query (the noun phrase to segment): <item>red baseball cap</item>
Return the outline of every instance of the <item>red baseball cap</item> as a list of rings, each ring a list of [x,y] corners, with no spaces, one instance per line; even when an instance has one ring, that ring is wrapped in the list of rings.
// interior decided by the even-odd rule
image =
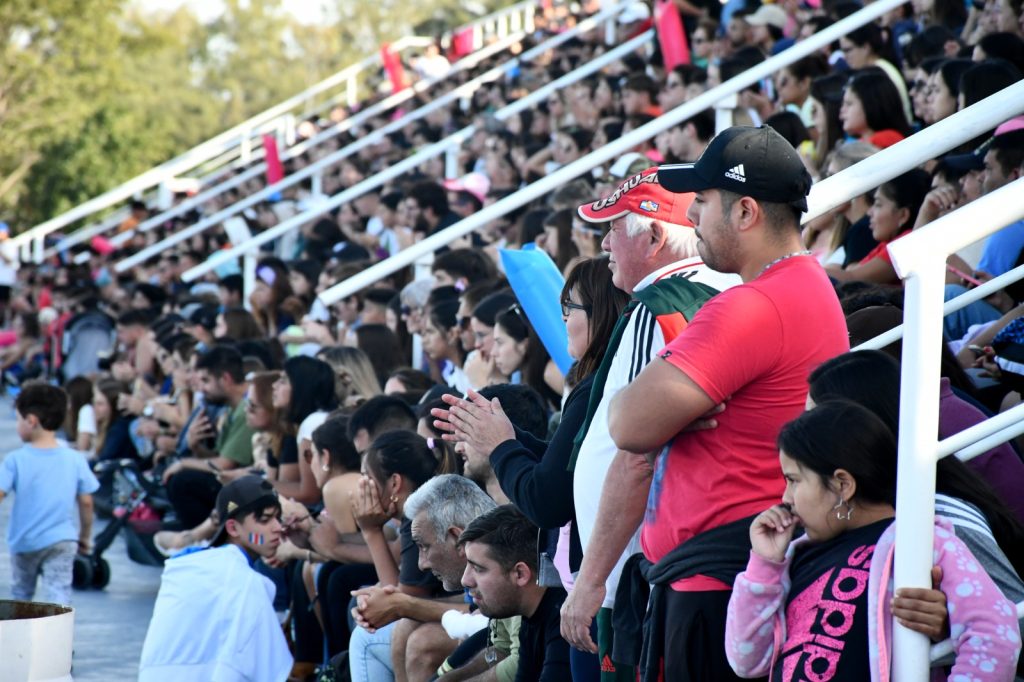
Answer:
[[[674,193],[662,187],[658,180],[658,167],[653,167],[625,180],[614,193],[604,198],[578,208],[578,213],[583,220],[594,223],[608,222],[631,213],[682,226],[693,227],[693,223],[685,215],[690,206],[694,196],[693,192],[683,193]]]

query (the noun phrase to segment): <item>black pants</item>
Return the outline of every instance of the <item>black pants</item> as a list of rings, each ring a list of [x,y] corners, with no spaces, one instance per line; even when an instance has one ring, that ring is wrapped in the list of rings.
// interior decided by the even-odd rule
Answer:
[[[321,569],[317,577],[317,591],[323,622],[323,629],[327,642],[329,655],[333,656],[347,650],[351,633],[349,625],[349,605],[351,598],[351,591],[376,583],[378,579],[373,564],[342,564],[335,562],[328,562]]]
[[[726,658],[724,642],[727,607],[731,591],[678,592],[669,588],[666,592],[666,614],[664,648],[664,680],[674,682],[738,682],[742,679],[733,672]]]
[[[305,565],[304,561],[295,561],[288,565],[294,638],[294,657],[297,662],[320,663],[324,657],[323,643],[324,637],[319,622],[313,612],[302,575],[302,570]]]
[[[183,469],[170,478],[167,485],[167,495],[184,529],[192,529],[206,520],[215,507],[216,498],[222,486],[212,473],[189,469]]]

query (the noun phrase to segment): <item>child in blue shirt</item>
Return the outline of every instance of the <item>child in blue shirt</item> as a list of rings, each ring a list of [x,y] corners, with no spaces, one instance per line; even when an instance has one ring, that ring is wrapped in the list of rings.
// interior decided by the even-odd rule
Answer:
[[[17,415],[16,431],[25,445],[7,455],[0,464],[0,503],[11,492],[16,493],[6,538],[12,554],[12,593],[15,600],[31,601],[35,595],[37,580],[40,576],[44,601],[69,605],[72,585],[73,563],[76,552],[90,554],[93,513],[92,494],[99,486],[83,454],[59,444],[54,433],[64,422],[68,400],[63,389],[38,382],[28,382],[14,401]],[[80,523],[75,522],[76,505]]]

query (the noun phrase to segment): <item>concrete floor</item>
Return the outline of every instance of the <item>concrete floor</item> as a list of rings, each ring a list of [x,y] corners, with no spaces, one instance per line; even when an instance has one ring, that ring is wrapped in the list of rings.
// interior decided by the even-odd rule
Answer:
[[[111,565],[112,579],[104,591],[76,591],[73,596],[75,622],[73,676],[76,681],[118,682],[137,679],[140,654],[160,581],[161,568],[142,566],[128,559],[123,539],[119,537],[103,555]],[[11,569],[6,539],[6,531],[13,500],[0,503],[0,598],[10,598]],[[0,461],[10,451],[21,445],[15,431],[15,422],[11,399],[3,398],[0,402]],[[98,519],[94,525],[94,533],[105,527],[107,521]]]

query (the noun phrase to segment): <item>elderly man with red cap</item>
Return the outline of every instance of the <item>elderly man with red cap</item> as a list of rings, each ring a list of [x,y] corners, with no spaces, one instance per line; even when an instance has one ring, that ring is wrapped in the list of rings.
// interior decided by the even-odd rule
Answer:
[[[780,501],[785,485],[779,469],[777,437],[781,427],[804,411],[808,376],[815,367],[850,348],[845,321],[832,285],[820,265],[801,244],[799,227],[811,180],[794,148],[771,128],[732,127],[712,140],[696,163],[659,167],[660,184],[681,196],[694,195],[686,216],[694,223],[700,256],[714,269],[739,275],[743,281],[702,305],[685,330],[654,353],[658,355],[610,401],[606,427],[620,452],[609,472],[597,519],[597,530],[590,546],[614,552],[642,519],[640,542],[644,555],[631,558],[622,572],[615,613],[616,650],[624,632],[643,632],[643,645],[637,656],[641,680],[663,679],[682,682],[738,680],[724,656],[725,619],[732,583],[749,558],[749,531],[752,517]],[[646,457],[632,454],[658,451],[652,479],[636,480],[629,472],[649,465]],[[722,404],[714,429],[694,429],[694,423]],[[583,571],[576,585],[592,590],[592,577]]]
[[[579,650],[598,654],[602,679],[633,679],[632,666],[622,665],[611,655],[611,614],[619,573],[628,555],[639,551],[639,517],[635,517],[631,528],[623,529],[629,539],[628,547],[607,551],[600,539],[602,529],[595,526],[602,489],[611,464],[620,454],[608,430],[608,410],[613,396],[637,376],[659,349],[678,335],[701,306],[719,291],[739,283],[739,277],[718,273],[706,267],[699,256],[692,222],[685,216],[694,195],[672,193],[660,185],[656,167],[629,178],[611,195],[577,209],[583,221],[612,224],[601,246],[608,253],[615,286],[633,295],[616,327],[593,386],[586,419],[578,437],[572,464],[574,468],[574,497],[584,558],[578,582],[562,610],[562,635]],[[649,483],[653,471],[646,458],[630,456],[623,459],[631,465],[630,477]],[[646,490],[634,490],[641,515]],[[597,616],[599,647],[591,635],[592,620]]]

